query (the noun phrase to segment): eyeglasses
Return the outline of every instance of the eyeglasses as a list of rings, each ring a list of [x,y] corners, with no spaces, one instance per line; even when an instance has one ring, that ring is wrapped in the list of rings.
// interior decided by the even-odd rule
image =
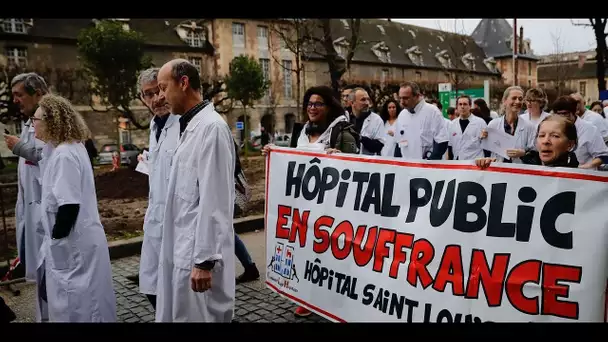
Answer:
[[[326,104],[322,102],[309,102],[307,105],[308,108],[314,108],[318,109],[324,107]]]
[[[159,94],[160,90],[158,87],[156,90],[152,91],[147,91],[142,94],[144,98],[149,99],[150,99]]]

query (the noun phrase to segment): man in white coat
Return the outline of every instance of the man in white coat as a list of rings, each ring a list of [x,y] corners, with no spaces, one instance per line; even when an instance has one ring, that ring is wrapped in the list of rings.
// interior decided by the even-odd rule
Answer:
[[[457,108],[459,117],[448,123],[447,131],[449,146],[451,146],[455,160],[473,160],[484,157],[484,151],[481,145],[482,141],[481,136],[483,130],[487,128],[487,124],[483,119],[471,114],[472,99],[467,95],[460,95],[457,99]]]
[[[608,124],[601,115],[590,110],[585,107],[585,101],[583,97],[580,93],[574,93],[570,95],[570,96],[577,101],[577,111],[576,115],[580,118],[592,124],[597,129],[601,136],[604,142],[608,142]]]
[[[37,267],[38,254],[45,234],[42,226],[40,205],[41,201],[41,176],[38,162],[41,158],[41,153],[44,143],[35,138],[35,133],[31,118],[38,107],[41,97],[49,92],[48,86],[42,77],[34,73],[26,73],[15,76],[11,82],[13,100],[19,107],[20,111],[27,120],[23,126],[20,138],[5,134],[5,140],[9,149],[16,155],[20,157],[18,164],[18,196],[16,206],[16,224],[17,246],[20,260],[25,266],[25,277],[27,281],[35,281],[37,285],[37,321],[48,321],[46,295],[44,288],[44,269]]]
[[[151,68],[141,72],[138,82],[141,99],[154,115],[150,127],[149,152],[147,160],[143,161],[147,163],[149,172],[149,202],[144,221],[144,236],[140,260],[139,277],[139,291],[146,295],[153,307],[156,307],[156,290],[164,213],[167,188],[172,159],[179,140],[180,132],[179,115],[170,114],[169,108],[165,101],[159,98],[159,89],[157,80],[159,68]]]
[[[402,107],[404,108],[397,119],[397,131],[395,137],[401,149],[403,158],[408,159],[419,159],[440,160],[444,155],[448,146],[447,132],[445,128],[445,120],[439,109],[425,101],[418,84],[414,82],[405,82],[400,86],[399,93],[399,99]]]
[[[235,166],[235,152],[231,130],[211,103],[203,102],[200,93],[201,85],[198,70],[186,60],[176,59],[165,64],[159,71],[158,79],[160,100],[166,100],[172,113],[180,114],[180,140],[173,158],[167,193],[158,272],[156,322],[231,322],[234,313],[235,291],[235,271],[233,215],[235,196],[234,170]]]
[[[370,109],[371,100],[368,93],[365,89],[358,87],[348,94],[348,99],[352,107],[352,113],[351,122],[354,121],[356,131],[360,133],[361,139],[360,153],[366,155],[380,155],[385,143],[384,134],[384,122],[381,117]]]

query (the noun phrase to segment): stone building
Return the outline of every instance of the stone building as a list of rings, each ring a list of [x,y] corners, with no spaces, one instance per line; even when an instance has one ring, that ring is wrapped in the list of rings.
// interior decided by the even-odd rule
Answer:
[[[115,143],[119,136],[122,143],[132,143],[142,148],[148,145],[148,130],[137,130],[125,120],[118,122],[116,112],[97,112],[92,110],[90,104],[92,96],[86,92],[87,87],[77,75],[80,69],[76,45],[78,35],[82,29],[96,25],[97,19],[0,19],[0,49],[9,67],[16,65],[23,69],[39,72],[47,81],[53,91],[67,97],[74,103],[89,125],[98,148],[107,143]],[[152,59],[153,65],[160,66],[168,60],[178,57],[186,58],[199,67],[204,78],[216,78],[214,50],[208,39],[212,23],[198,19],[141,19],[112,19],[122,23],[125,30],[133,30],[143,33],[146,43],[146,52]],[[137,117],[149,122],[150,113],[140,101],[133,101],[132,107]],[[20,122],[6,128],[17,134],[20,130]],[[3,145],[2,156],[11,155]],[[101,107],[96,104],[95,108]]]
[[[500,72],[505,83],[511,85],[513,84],[513,68],[514,63],[513,58],[513,27],[508,23],[506,19],[482,19],[477,26],[471,35],[474,40],[485,52],[489,60],[494,62],[497,68]],[[539,58],[534,55],[531,47],[531,43],[530,39],[525,39],[523,27],[520,27],[520,31],[517,38],[519,44],[517,56],[518,63],[517,72],[517,85],[528,87],[533,87],[537,85],[537,65]]]
[[[570,91],[579,91],[588,104],[599,99],[598,82],[596,75],[596,54],[595,50],[548,55],[540,56],[538,67],[538,78],[539,86],[548,89],[555,89],[559,92]],[[604,75],[608,77],[608,69],[605,69]]]
[[[384,83],[410,81],[425,81],[431,83],[458,82],[461,90],[472,84],[483,84],[484,79],[496,82],[501,78],[492,61],[486,57],[483,50],[468,36],[380,19],[362,19],[360,26],[360,38],[361,42],[355,51],[350,69],[342,78],[348,81],[375,83]],[[307,86],[329,82],[328,64],[323,57],[309,52],[305,66],[305,82]],[[336,52],[344,59],[352,30],[347,19],[335,19],[330,22]]]

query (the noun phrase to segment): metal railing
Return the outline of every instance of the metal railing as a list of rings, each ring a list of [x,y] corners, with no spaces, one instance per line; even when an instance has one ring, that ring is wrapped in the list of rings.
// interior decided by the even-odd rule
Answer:
[[[0,286],[8,288],[14,295],[19,295],[19,290],[12,289],[12,285],[25,281],[25,278],[19,278],[9,277],[8,279],[2,280],[10,269],[13,257],[13,253],[11,251],[11,239],[9,239],[9,228],[7,224],[7,208],[12,207],[14,208],[15,201],[11,199],[7,195],[9,189],[14,190],[16,195],[18,183],[14,182],[12,183],[0,183],[0,213],[2,216],[2,237],[3,243],[0,247],[3,253],[0,253],[0,263],[4,264],[6,261],[6,267],[0,267]],[[16,226],[15,228],[15,238],[16,236]]]

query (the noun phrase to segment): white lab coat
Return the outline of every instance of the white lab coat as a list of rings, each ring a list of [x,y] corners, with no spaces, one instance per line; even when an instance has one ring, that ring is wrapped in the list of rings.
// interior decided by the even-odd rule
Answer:
[[[608,125],[605,119],[599,114],[590,110],[586,110],[580,118],[587,121],[596,127],[603,140],[606,141],[608,140]]]
[[[18,164],[18,193],[15,212],[16,222],[16,233],[17,247],[20,258],[25,263],[25,277],[26,281],[36,282],[36,320],[39,322],[48,320],[48,310],[47,303],[40,298],[39,287],[44,273],[44,269],[38,269],[38,258],[43,239],[45,234],[41,219],[41,173],[39,163],[28,161],[24,158],[20,156]],[[20,138],[23,143],[27,144],[29,141],[34,140],[35,145],[38,149],[44,146],[43,142],[35,138],[35,130],[30,119],[22,127],[22,132]]]
[[[156,123],[152,120],[150,131],[148,162],[149,174],[149,199],[143,227],[144,235],[140,259],[139,280],[139,289],[141,293],[155,295],[158,275],[158,262],[160,253],[163,221],[168,183],[171,169],[171,161],[180,139],[180,124],[178,115],[169,114],[158,140],[156,140]]]
[[[578,118],[575,122],[575,126],[577,130],[578,143],[575,152],[579,164],[585,164],[590,162],[595,158],[608,155],[608,148],[605,144],[597,128],[590,122]]]
[[[536,132],[536,128],[533,123],[528,120],[523,120],[519,117],[517,121],[517,125],[514,136],[515,140],[515,149],[531,150],[530,149],[536,150],[535,144]],[[505,132],[504,131],[505,114],[501,117],[491,120],[487,127]],[[503,161],[504,157],[492,152],[490,157],[498,159],[496,161]],[[520,158],[512,158],[512,163],[523,163]]]
[[[44,234],[41,222],[40,210],[41,192],[41,179],[40,168],[38,164],[20,157],[18,164],[18,193],[16,205],[16,228],[17,246],[20,257],[25,256],[25,278],[29,281],[37,281],[36,272],[37,268],[36,262]],[[23,142],[28,142],[35,138],[34,128],[30,119],[22,128],[22,132],[20,138]],[[37,147],[41,147],[45,144],[36,138],[35,143]],[[24,244],[25,250],[22,249],[22,244]]]
[[[40,266],[44,265],[46,276],[46,287],[49,318],[50,322],[116,322],[116,300],[113,287],[112,276],[108,245],[104,230],[99,217],[93,172],[86,149],[82,143],[64,143],[55,148],[48,142],[43,151],[43,158],[40,162],[43,174],[42,183],[42,218],[45,234],[38,262]],[[52,239],[52,232],[55,222],[58,208],[67,204],[79,204],[80,208],[77,220],[69,235],[61,239]]]
[[[448,128],[449,145],[452,146],[452,150],[455,160],[473,160],[484,157],[483,149],[481,146],[481,132],[488,127],[484,120],[472,114],[468,117],[469,123],[463,133],[460,124],[461,118],[457,118],[450,122]]]
[[[526,110],[522,115],[521,113],[520,118],[522,118],[534,124],[536,130],[537,128],[538,130],[538,125],[547,117],[551,115],[550,113],[543,111],[541,113],[540,117],[537,119],[532,119],[528,110]]]
[[[384,123],[384,146],[381,152],[382,156],[394,157],[395,150],[397,142],[395,138],[397,125],[397,120],[395,120],[391,126],[388,120]],[[392,137],[388,132],[390,131],[394,132]]]
[[[167,193],[158,273],[156,322],[230,322],[233,318],[235,299],[235,266],[233,216],[235,196],[234,184],[235,152],[233,140],[229,127],[223,119],[214,109],[213,104],[208,104],[192,118],[182,135],[173,159]],[[191,289],[191,273],[194,265],[211,260],[217,260],[212,271],[211,289],[201,293],[195,292]]]
[[[363,123],[362,128],[360,133],[361,137],[366,137],[372,140],[378,140],[384,144],[386,144],[385,137],[384,120],[377,114],[372,111]],[[377,155],[371,152],[364,148],[361,143],[360,150],[360,154],[367,155]]]
[[[397,120],[397,126],[396,139],[400,146],[403,158],[408,159],[424,159],[425,154],[433,149],[433,140],[437,143],[443,143],[448,141],[445,125],[445,119],[438,108],[422,100],[415,106],[413,115],[408,109],[403,109]]]

